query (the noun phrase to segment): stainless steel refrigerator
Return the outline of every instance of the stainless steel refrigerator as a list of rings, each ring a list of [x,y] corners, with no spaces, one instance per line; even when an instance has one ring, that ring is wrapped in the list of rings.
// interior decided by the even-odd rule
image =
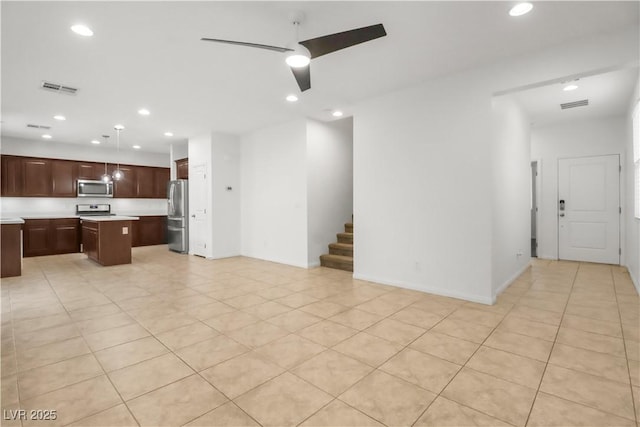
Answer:
[[[176,252],[184,253],[188,252],[188,193],[188,180],[175,180],[169,182],[167,187],[168,207],[167,233],[169,249]]]

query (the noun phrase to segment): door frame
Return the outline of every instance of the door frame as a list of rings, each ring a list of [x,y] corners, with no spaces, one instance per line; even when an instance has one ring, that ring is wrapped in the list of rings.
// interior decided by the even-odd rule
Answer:
[[[194,235],[194,233],[198,228],[195,224],[197,220],[196,216],[197,214],[196,210],[192,204],[195,199],[202,200],[202,195],[196,198],[192,198],[190,193],[189,202],[189,254],[209,259],[212,258],[210,254],[211,248],[206,245],[212,246],[207,238],[204,239],[204,253],[200,253],[200,248],[191,240]],[[194,183],[198,174],[196,171],[204,173],[205,181],[207,175],[209,172],[209,165],[206,163],[198,163],[196,164],[190,164],[189,169],[190,183]],[[210,224],[209,220],[211,213],[209,208],[210,194],[210,188],[205,185],[205,204],[204,213],[205,217],[204,224],[204,231],[206,236],[210,235]],[[194,191],[193,185],[189,185],[189,192]]]
[[[563,160],[578,159],[596,157],[617,156],[619,168],[618,177],[618,204],[620,208],[620,211],[618,215],[618,243],[619,247],[618,256],[618,264],[610,264],[613,265],[623,265],[623,255],[621,251],[623,244],[623,232],[624,222],[623,213],[624,213],[622,196],[623,192],[622,169],[623,155],[620,153],[610,153],[606,154],[595,154],[564,157],[558,157],[556,163],[556,196],[555,200],[556,220],[557,260],[561,260],[560,255],[560,216],[557,214],[558,208],[557,204],[560,199],[560,161]],[[576,261],[579,262],[590,262],[588,261]]]
[[[542,210],[543,203],[542,190],[542,158],[531,158],[530,161],[530,168],[534,162],[536,165],[536,176],[534,177],[535,181],[535,194],[532,196],[535,196],[535,207],[536,209],[534,217],[536,225],[535,233],[536,245],[536,257],[540,256],[539,250],[540,244],[540,217]],[[531,182],[530,187],[533,192],[533,182]],[[530,230],[532,226],[530,223]]]

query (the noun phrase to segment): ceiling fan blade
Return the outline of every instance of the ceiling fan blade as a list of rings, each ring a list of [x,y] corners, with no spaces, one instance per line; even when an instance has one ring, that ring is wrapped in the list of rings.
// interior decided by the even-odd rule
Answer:
[[[282,47],[268,45],[237,41],[217,39],[207,38],[201,38],[202,41],[207,41],[216,42],[235,45],[258,48],[279,52],[293,51],[293,49]]]
[[[298,84],[301,91],[303,92],[311,88],[310,75],[310,64],[305,67],[299,68],[290,67]]]
[[[307,48],[311,54],[311,58],[315,58],[329,53],[362,43],[388,35],[385,30],[383,24],[377,24],[369,26],[324,36],[299,42],[299,43]]]

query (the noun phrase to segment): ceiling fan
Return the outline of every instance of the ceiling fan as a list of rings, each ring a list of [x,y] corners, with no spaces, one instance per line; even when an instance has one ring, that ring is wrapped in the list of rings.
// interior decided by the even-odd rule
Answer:
[[[303,13],[295,13],[290,16],[295,29],[295,41],[285,47],[237,41],[208,38],[201,38],[202,41],[216,42],[265,49],[286,54],[286,62],[290,67],[301,91],[305,91],[311,88],[310,75],[310,60],[321,56],[330,53],[372,40],[386,36],[386,32],[382,24],[378,24],[323,36],[303,41],[298,41],[298,29],[303,19]]]

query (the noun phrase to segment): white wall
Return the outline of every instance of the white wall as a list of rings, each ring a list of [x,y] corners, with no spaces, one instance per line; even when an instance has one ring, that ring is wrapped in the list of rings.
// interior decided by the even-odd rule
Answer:
[[[621,163],[624,164],[624,145],[627,138],[625,120],[622,116],[597,120],[579,121],[539,128],[533,128],[531,136],[531,159],[540,159],[538,166],[541,185],[540,189],[538,235],[538,258],[558,259],[557,197],[558,191],[558,159],[563,158],[617,154],[621,156]],[[624,244],[624,233],[625,219],[622,217],[621,223],[623,240],[620,244]],[[624,194],[625,180],[621,179],[621,194]]]
[[[626,161],[623,166],[627,184],[624,198],[626,205],[624,211],[626,215],[626,243],[624,250],[626,265],[637,290],[640,294],[640,219],[634,218],[634,172],[633,155],[632,114],[636,103],[640,101],[640,77],[632,97],[632,101],[624,122],[626,131],[625,140],[625,145]]]
[[[212,138],[212,187],[211,191],[212,201],[212,258],[218,258],[236,256],[240,254],[240,144],[238,137],[219,133],[213,133]]]
[[[529,266],[531,252],[530,241],[531,232],[530,197],[531,179],[530,156],[530,124],[527,116],[520,106],[509,96],[500,96],[493,99],[493,110],[492,169],[493,177],[492,198],[493,202],[492,229],[492,288],[494,297],[503,290]]]
[[[37,215],[76,215],[76,204],[107,204],[111,205],[111,212],[121,215],[167,215],[167,203],[165,199],[144,199],[98,198],[94,199],[82,198],[57,198],[35,197],[2,197],[0,200],[0,214],[5,217],[19,217]]]
[[[191,179],[188,186],[189,198],[189,253],[194,255],[194,249],[200,247],[204,247],[203,253],[197,253],[208,258],[213,258],[213,239],[212,198],[211,194],[213,186],[212,161],[212,134],[206,134],[190,138],[188,144],[188,156],[191,160],[189,163],[189,175]],[[194,221],[190,214],[196,213],[198,203],[203,204],[208,214],[201,229],[196,228]],[[203,185],[205,191],[199,192],[195,183],[193,169],[203,167],[206,172],[206,179]]]
[[[358,229],[354,236],[354,277],[487,303],[491,303],[491,137],[491,100],[474,80],[456,75],[360,104],[354,117],[354,219]]]
[[[355,235],[355,277],[488,303],[493,302],[493,205],[493,162],[491,100],[493,95],[586,72],[638,61],[638,27],[633,27],[614,34],[599,34],[536,52],[530,52],[476,69],[429,81],[423,84],[364,101],[356,105],[354,117],[354,213],[358,231]],[[515,264],[511,273],[518,273]],[[528,186],[521,191],[528,193]]]
[[[308,251],[308,266],[319,266],[319,256],[328,253],[328,244],[336,241],[336,233],[344,231],[344,223],[350,222],[353,210],[353,118],[346,118],[341,120],[329,122],[321,122],[314,120],[307,120],[307,169]]]
[[[241,234],[241,251],[242,255],[303,267],[307,267],[307,191],[306,120],[301,119],[296,121],[252,132],[241,137]]]
[[[30,156],[37,157],[96,162],[106,162],[146,166],[169,167],[170,163],[168,154],[123,150],[118,154],[115,148],[105,148],[103,144],[99,145],[88,144],[84,145],[40,140],[35,140],[7,137],[2,137],[2,142],[0,148],[0,153],[8,155]],[[115,138],[109,138],[108,145],[115,147]]]

